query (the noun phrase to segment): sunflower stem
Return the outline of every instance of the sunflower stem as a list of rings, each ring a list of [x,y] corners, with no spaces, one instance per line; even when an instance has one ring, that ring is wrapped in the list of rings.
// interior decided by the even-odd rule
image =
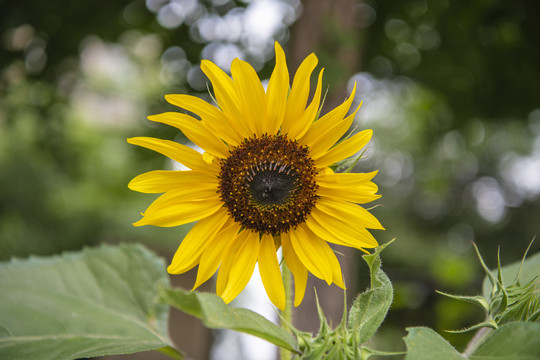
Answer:
[[[480,344],[493,330],[493,329],[487,327],[483,327],[478,330],[470,341],[467,345],[466,348],[463,353],[466,357],[470,356],[477,348]]]
[[[289,325],[292,325],[292,318],[293,292],[292,285],[293,287],[292,279],[292,275],[284,261],[282,264],[282,277],[284,285],[285,291],[286,301],[285,308],[282,313],[281,327],[290,332]],[[292,360],[292,353],[284,348],[281,348],[281,360]]]

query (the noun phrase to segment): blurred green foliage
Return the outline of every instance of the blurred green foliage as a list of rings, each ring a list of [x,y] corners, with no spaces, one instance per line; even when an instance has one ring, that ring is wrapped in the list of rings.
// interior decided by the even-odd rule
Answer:
[[[480,0],[467,3],[444,0],[411,0],[407,1],[369,1],[377,15],[377,19],[366,33],[365,59],[369,62],[368,68],[378,76],[388,75],[380,64],[382,59],[374,60],[378,55],[390,59],[394,73],[410,76],[441,95],[455,113],[456,125],[465,126],[472,117],[479,116],[496,119],[521,117],[525,119],[538,103],[540,69],[536,66],[540,60],[540,53],[534,44],[540,31],[540,25],[533,15],[538,9],[538,4],[533,1],[512,2],[497,0]]]
[[[489,264],[496,264],[496,247],[500,245],[503,264],[517,260],[539,230],[538,215],[540,211],[540,134],[538,127],[540,120],[540,67],[540,51],[535,40],[540,34],[540,26],[534,15],[540,8],[536,2],[476,1],[466,3],[442,0],[379,1],[372,0],[358,5],[361,11],[362,43],[359,49],[366,72],[354,77],[365,87],[362,121],[375,128],[375,149],[363,165],[371,166],[375,157],[384,208],[374,210],[389,230],[384,236],[395,236],[399,239],[386,255],[385,268],[396,287],[396,299],[403,300],[388,319],[402,326],[424,324],[439,330],[469,326],[482,319],[471,317],[475,309],[465,304],[456,305],[433,294],[433,289],[444,289],[473,295],[482,275],[470,242],[477,243]],[[460,348],[467,339],[458,333],[445,336]],[[370,110],[370,102],[380,103]]]

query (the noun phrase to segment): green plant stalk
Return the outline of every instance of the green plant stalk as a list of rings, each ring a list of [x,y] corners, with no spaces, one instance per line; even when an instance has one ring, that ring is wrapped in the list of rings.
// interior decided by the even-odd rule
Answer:
[[[290,332],[289,325],[292,325],[293,290],[292,274],[285,263],[286,262],[282,262],[282,277],[284,285],[285,291],[286,301],[285,308],[282,312],[281,317],[281,327]],[[281,360],[292,360],[292,353],[284,348],[281,348],[281,354],[280,356]]]
[[[469,342],[466,347],[463,353],[463,355],[467,356],[467,357],[473,354],[473,353],[484,339],[488,335],[494,330],[492,329],[487,327],[483,327],[478,330],[473,337]]]
[[[171,346],[167,346],[162,348],[157,349],[157,351],[165,355],[166,355],[175,360],[183,360],[185,359],[183,355],[176,349]]]

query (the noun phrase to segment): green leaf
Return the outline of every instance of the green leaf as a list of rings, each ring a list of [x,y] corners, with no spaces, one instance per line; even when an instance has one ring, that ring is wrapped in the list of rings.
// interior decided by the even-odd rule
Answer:
[[[491,332],[482,339],[472,354],[467,357],[461,354],[439,335],[434,331],[428,328],[421,327],[407,328],[409,333],[404,340],[407,346],[408,352],[406,360],[429,360],[433,359],[448,360],[462,360],[466,359],[475,360],[535,360],[540,358],[540,324],[528,322],[515,322],[506,324]]]
[[[154,302],[158,286],[168,282],[165,266],[162,260],[141,246],[125,245],[117,247],[104,246],[47,258],[32,257],[24,260],[14,260],[0,265],[0,359],[69,359],[136,352],[164,348],[165,352],[174,353],[181,359],[179,352],[171,348],[167,333],[168,306]]]
[[[321,306],[320,305],[316,289],[314,289],[315,291],[315,296],[316,304],[318,315],[320,326],[319,325],[318,337],[323,338],[327,337],[328,334],[332,332],[332,330],[326,319],[324,312]],[[344,293],[344,297],[345,299],[345,295]]]
[[[523,263],[520,261],[502,267],[501,271],[502,279],[505,284],[511,284],[515,282],[517,274],[520,272],[520,277],[519,279],[521,284],[530,282],[536,278],[540,273],[540,252],[524,260]],[[487,277],[483,284],[483,295],[488,299],[491,297],[492,287],[491,283]],[[494,270],[490,274],[496,274],[498,270]]]
[[[479,306],[483,308],[486,312],[489,311],[489,305],[485,298],[481,296],[467,296],[455,295],[436,290],[436,292],[440,294],[456,300],[472,303]]]
[[[431,360],[435,359],[440,360],[462,360],[467,359],[463,356],[443,338],[441,336],[431,329],[423,327],[410,327],[412,328],[407,328],[408,334],[404,339],[408,350],[405,360]]]
[[[363,255],[363,259],[368,265],[370,269],[371,281],[371,287],[372,289],[380,286],[382,283],[377,280],[378,279],[376,270],[380,269],[381,264],[380,253],[388,246],[393,243],[396,239],[395,238],[384,244],[378,247],[374,253],[367,255]]]
[[[487,328],[496,329],[498,328],[496,321],[490,318],[487,320],[479,323],[464,329],[458,330],[444,330],[447,332],[457,334],[464,333],[483,328]]]
[[[490,299],[498,292],[498,288],[502,285],[497,282],[497,280],[494,275],[489,269],[485,263],[478,248],[475,243],[471,244],[473,245],[477,255],[482,267],[484,270],[486,274],[486,279],[485,277],[484,284],[487,280],[488,281],[490,285],[490,291],[488,295],[486,295],[484,291],[484,296],[486,299]]]
[[[528,322],[512,322],[501,326],[496,330],[487,335],[485,339],[481,342],[469,359],[474,360],[533,360],[540,359],[540,324]]]
[[[404,352],[393,352],[381,351],[372,349],[365,346],[362,346],[361,350],[360,351],[360,359],[363,360],[367,360],[372,357],[375,356],[379,357],[380,356],[385,356],[383,357],[401,355],[407,354]]]
[[[198,292],[188,292],[181,289],[174,289],[162,287],[159,292],[160,300],[182,311],[201,319],[207,328],[224,329],[229,329],[257,336],[283,348],[293,351],[298,352],[298,346],[295,340],[287,331],[268,320],[262,316],[250,310],[238,308],[233,308],[224,303],[222,299],[214,294]]]
[[[507,266],[501,267],[499,259],[498,265],[496,270],[487,273],[487,278],[484,282],[483,287],[483,293],[491,295],[489,316],[493,318],[499,325],[510,322],[529,320],[535,321],[537,318],[536,314],[540,309],[540,295],[536,290],[538,283],[538,277],[540,273],[540,254],[537,254],[527,259],[524,256],[522,262],[517,262]],[[495,284],[492,279],[495,273],[497,274],[497,280]]]
[[[373,336],[380,326],[384,319],[393,301],[393,290],[391,282],[385,273],[380,269],[381,265],[380,254],[385,247],[391,243],[390,242],[379,247],[375,253],[362,256],[370,268],[371,280],[371,288],[358,296],[354,301],[349,312],[348,328],[354,332],[356,344],[360,345],[367,341]]]

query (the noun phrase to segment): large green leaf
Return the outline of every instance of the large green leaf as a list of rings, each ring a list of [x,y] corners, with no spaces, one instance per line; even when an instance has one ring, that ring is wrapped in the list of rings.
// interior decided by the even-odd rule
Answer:
[[[167,323],[168,306],[154,302],[158,286],[168,282],[163,261],[141,246],[125,245],[119,247],[105,246],[48,258],[33,257],[25,260],[14,260],[0,265],[0,359],[68,359],[135,352],[167,347],[170,343],[167,333]]]
[[[262,316],[250,310],[239,308],[233,308],[225,304],[222,299],[214,294],[198,292],[188,292],[181,289],[162,288],[160,292],[160,297],[162,301],[182,311],[201,319],[205,325],[210,328],[221,329],[229,329],[253,335],[259,337],[279,346],[292,351],[298,351],[298,347],[296,341],[287,331],[268,320]]]
[[[435,359],[440,360],[464,360],[465,358],[443,338],[433,330],[425,327],[410,327],[412,328],[407,328],[408,334],[404,339],[407,347],[407,355],[406,360],[431,360]]]
[[[349,312],[348,328],[354,332],[355,340],[358,345],[362,344],[369,340],[376,332],[385,318],[393,300],[393,290],[392,285],[388,277],[381,269],[381,260],[379,255],[390,242],[379,247],[375,253],[362,256],[370,268],[371,280],[371,288],[358,296],[354,301]]]
[[[467,357],[462,355],[437,333],[431,329],[422,327],[407,328],[408,336],[404,338],[408,351],[406,360],[429,360],[433,359],[448,360],[462,360],[466,359],[475,360],[533,360],[540,359],[540,324],[529,322],[513,322],[501,326],[498,330],[493,330],[480,340],[478,345],[471,355]]]
[[[540,359],[540,324],[529,322],[512,322],[504,325],[492,332],[482,341],[469,359],[474,360],[535,360]]]

